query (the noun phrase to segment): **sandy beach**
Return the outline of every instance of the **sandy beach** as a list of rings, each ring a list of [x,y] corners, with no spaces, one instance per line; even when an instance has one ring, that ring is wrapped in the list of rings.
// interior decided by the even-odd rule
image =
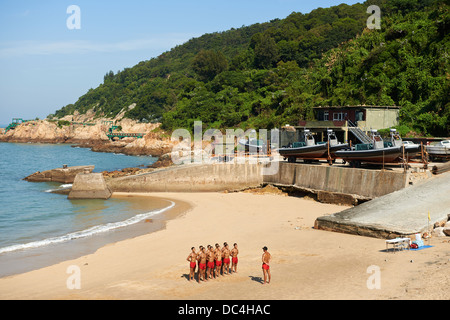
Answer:
[[[93,254],[27,273],[0,279],[0,299],[97,299],[232,300],[377,299],[439,299],[448,300],[450,296],[450,244],[448,238],[432,238],[430,244],[434,247],[418,251],[385,252],[385,240],[317,230],[313,230],[314,222],[317,217],[341,211],[347,207],[323,204],[307,199],[274,194],[241,193],[171,193],[131,194],[127,196],[149,196],[170,199],[180,204],[173,209],[174,219],[170,220],[163,230],[112,244],[102,247]],[[186,260],[192,246],[222,244],[226,241],[230,244],[239,243],[239,255],[238,273],[201,283],[188,281],[189,266]],[[261,259],[263,246],[267,246],[273,258],[271,266],[272,282],[268,285],[262,285]],[[68,289],[68,283],[72,275],[73,265],[79,271],[80,289]],[[379,284],[376,288],[370,288],[373,283]]]

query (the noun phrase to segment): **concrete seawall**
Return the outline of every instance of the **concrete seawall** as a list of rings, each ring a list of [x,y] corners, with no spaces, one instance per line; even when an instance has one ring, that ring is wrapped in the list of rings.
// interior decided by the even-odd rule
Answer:
[[[354,199],[369,200],[404,188],[407,183],[407,175],[400,172],[358,169],[288,163],[280,162],[278,172],[273,175],[263,175],[264,164],[229,164],[219,163],[215,164],[185,165],[158,170],[144,174],[107,180],[108,187],[114,192],[205,192],[236,191],[251,188],[255,188],[267,184],[284,187],[293,187],[301,190],[318,194],[321,201],[334,203],[341,202],[348,204],[356,204]]]
[[[313,165],[297,164],[281,162],[279,169],[277,174],[270,176],[264,176],[264,183],[271,184],[276,186],[287,187],[291,186],[306,191],[316,193],[325,200],[328,198],[332,202],[340,199],[347,203],[350,199],[344,199],[347,195],[355,201],[360,200],[370,200],[393,192],[405,188],[408,182],[408,175],[402,172],[381,170],[371,170]]]
[[[262,165],[245,163],[247,164],[199,164],[185,165],[159,170],[144,174],[127,177],[113,179],[106,181],[112,192],[215,192],[240,190],[253,187],[259,187],[263,182],[263,177],[261,173]]]

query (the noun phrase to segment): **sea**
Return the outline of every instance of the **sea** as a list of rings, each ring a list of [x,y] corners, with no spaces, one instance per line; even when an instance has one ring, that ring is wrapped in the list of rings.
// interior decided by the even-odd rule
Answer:
[[[164,226],[164,213],[174,207],[175,203],[167,199],[140,197],[135,198],[125,197],[114,197],[107,200],[68,200],[66,195],[52,193],[51,191],[71,186],[52,182],[28,182],[22,179],[36,172],[59,168],[63,166],[95,165],[94,172],[110,171],[133,167],[147,167],[158,159],[150,156],[133,156],[109,153],[97,153],[85,148],[74,147],[66,144],[38,144],[0,143],[0,278],[37,269],[63,261],[77,258],[94,252],[105,245],[158,230]]]

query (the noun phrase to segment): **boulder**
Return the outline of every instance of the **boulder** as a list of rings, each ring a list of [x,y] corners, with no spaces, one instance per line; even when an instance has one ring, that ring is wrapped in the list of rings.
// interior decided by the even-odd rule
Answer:
[[[443,232],[445,235],[450,236],[450,221],[448,222],[447,222],[443,228]]]
[[[438,227],[434,229],[433,228],[432,235],[434,237],[444,237],[447,235],[443,232],[444,228],[445,227]]]

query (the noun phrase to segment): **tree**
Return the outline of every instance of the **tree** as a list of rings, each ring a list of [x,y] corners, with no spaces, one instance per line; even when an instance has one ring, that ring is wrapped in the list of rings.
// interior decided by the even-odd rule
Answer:
[[[202,81],[211,81],[215,76],[228,69],[228,61],[226,57],[220,52],[212,50],[201,50],[194,59],[192,63],[192,67]]]
[[[274,39],[265,33],[254,38],[255,44],[255,63],[256,67],[260,68],[267,69],[274,67],[280,58],[279,51],[278,47]]]

